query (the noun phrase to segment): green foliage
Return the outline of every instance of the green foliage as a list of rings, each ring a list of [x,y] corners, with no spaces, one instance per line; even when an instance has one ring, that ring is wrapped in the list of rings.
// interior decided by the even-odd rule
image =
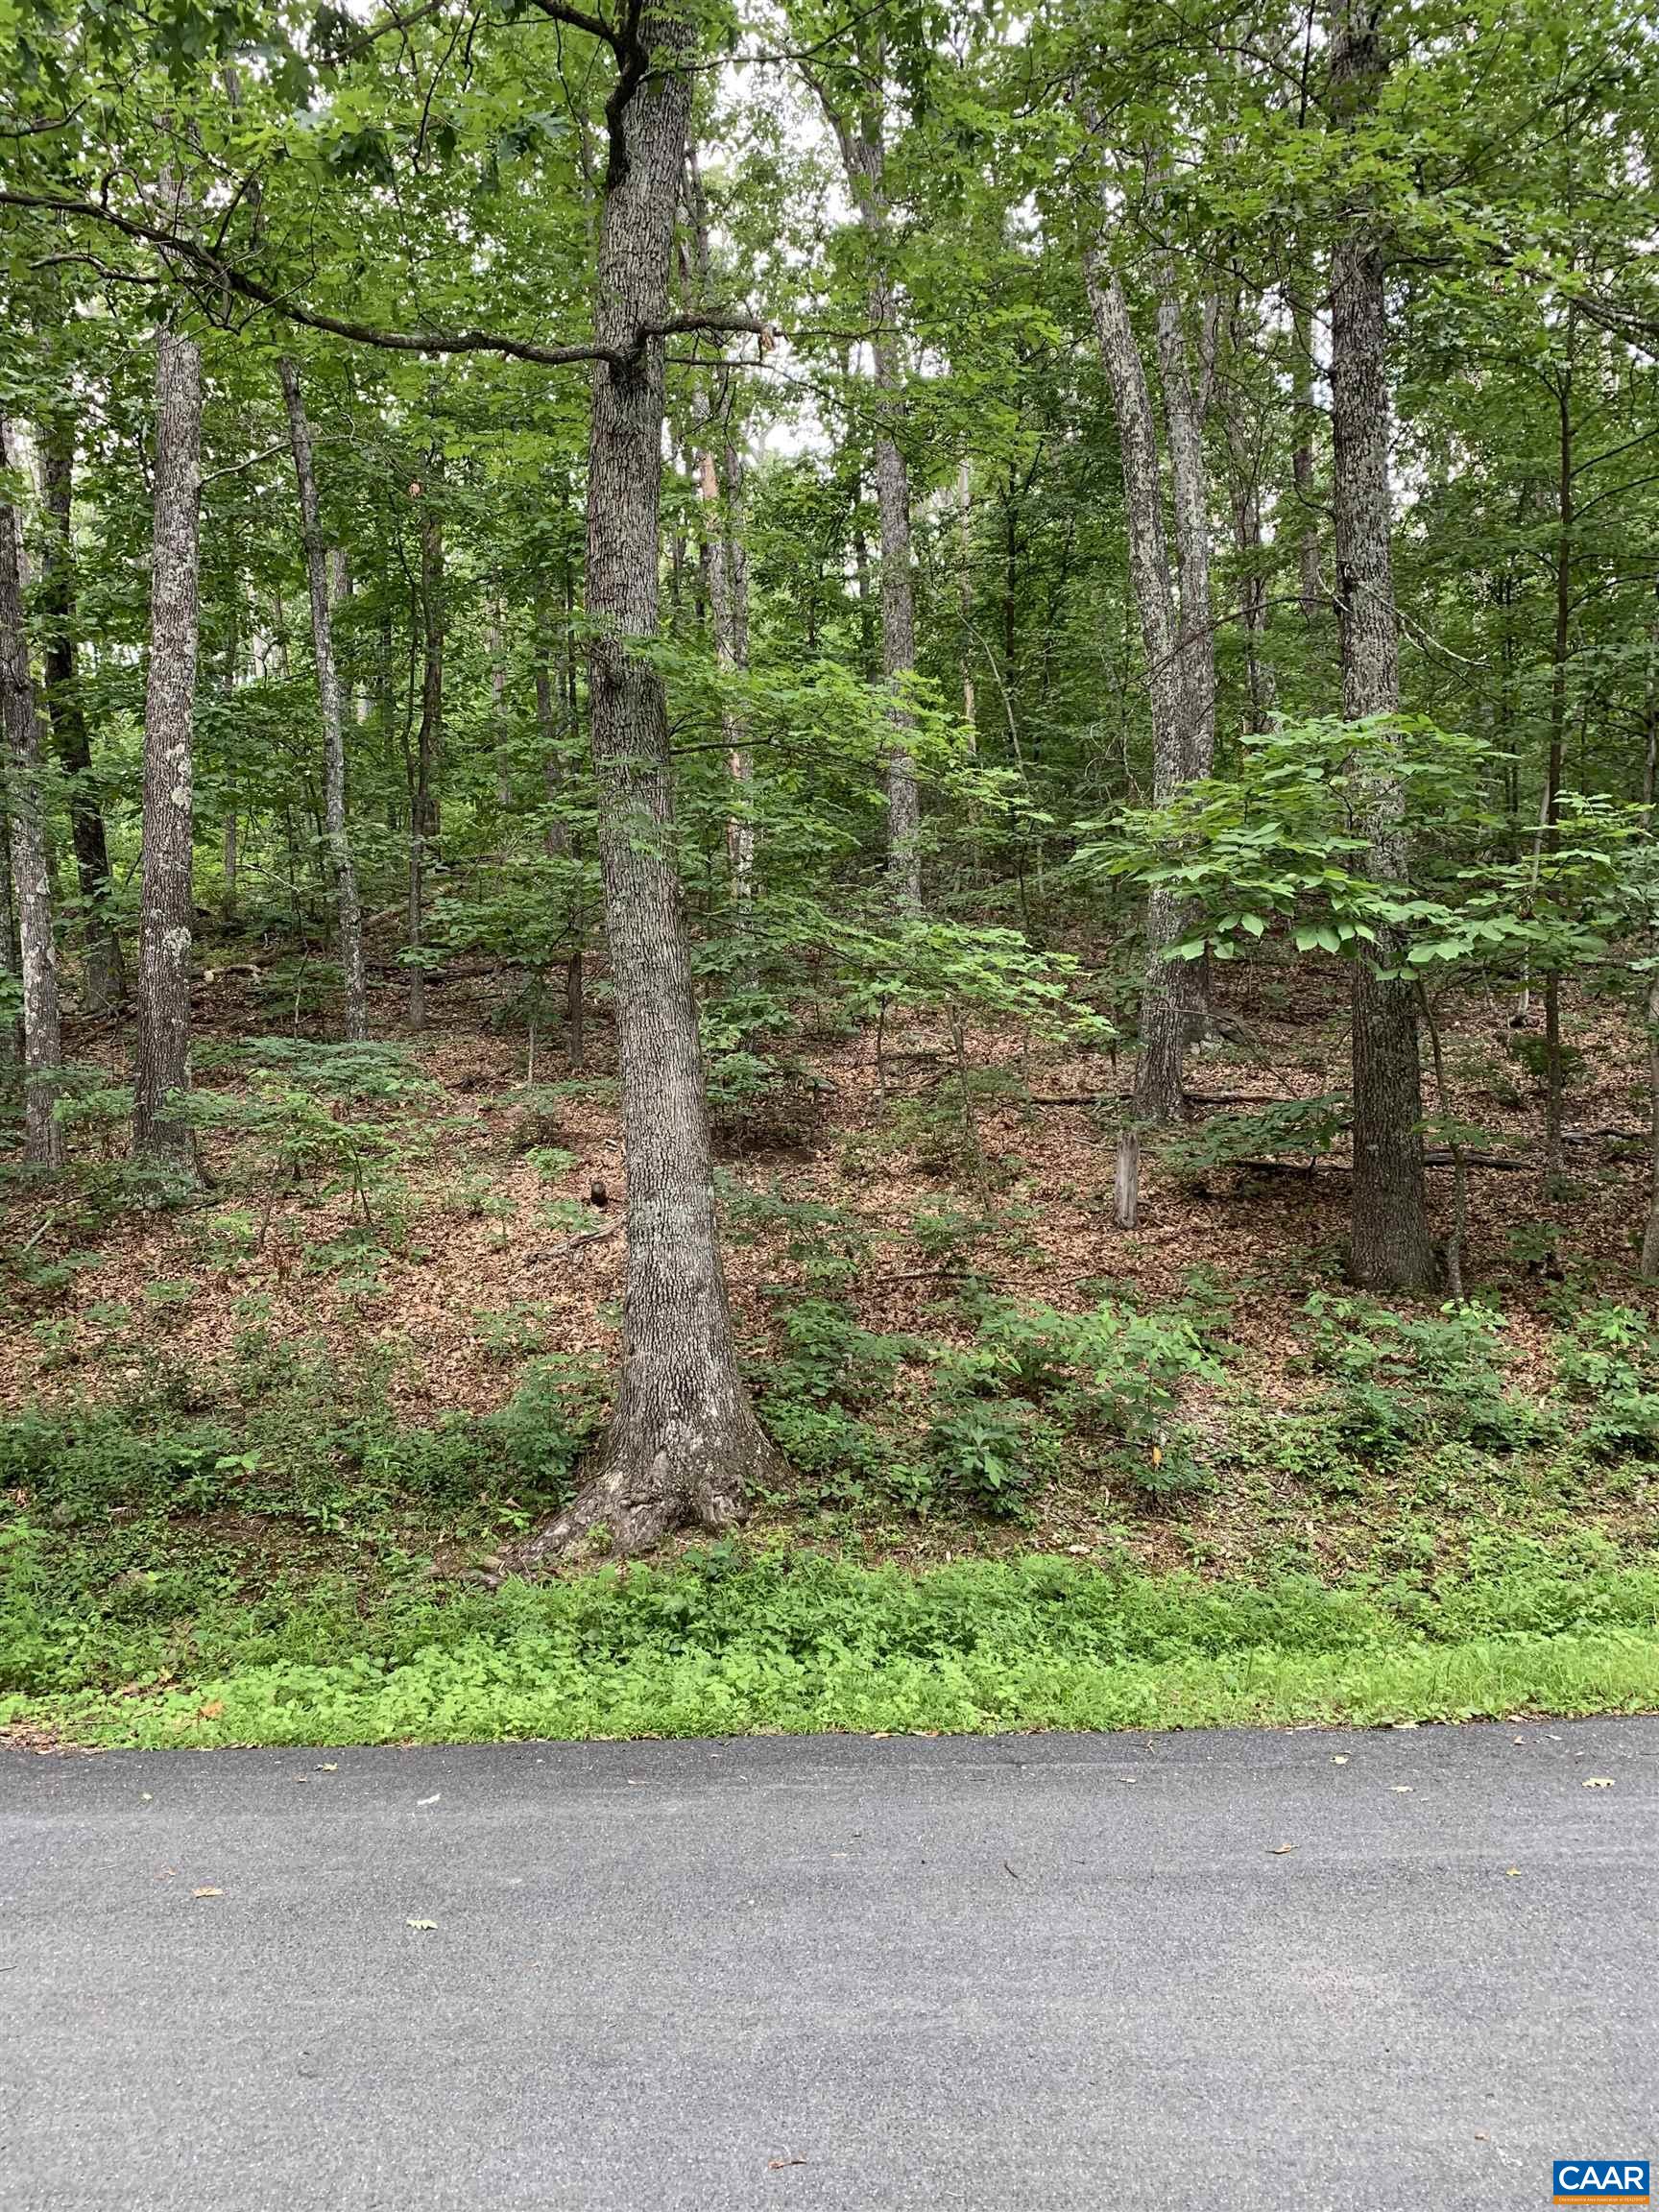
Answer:
[[[1503,1320],[1493,1310],[1473,1305],[1448,1305],[1436,1314],[1411,1318],[1365,1298],[1315,1291],[1304,1310],[1312,1326],[1306,1360],[1314,1372],[1335,1378],[1336,1386],[1321,1399],[1315,1411],[1342,1451],[1362,1466],[1384,1470],[1398,1466],[1409,1452],[1429,1441],[1460,1440],[1491,1454],[1512,1453],[1551,1439],[1555,1430],[1545,1408],[1503,1390]]]
[[[579,1156],[565,1147],[552,1144],[538,1144],[528,1149],[523,1156],[526,1162],[542,1181],[555,1182],[579,1165]]]
[[[1559,1712],[1650,1707],[1658,1694],[1659,1576],[1585,1543],[1553,1549],[1492,1540],[1469,1574],[1429,1592],[1408,1586],[1338,1591],[1306,1576],[1218,1583],[1052,1559],[974,1562],[913,1575],[798,1554],[752,1556],[723,1545],[664,1570],[640,1567],[441,1599],[408,1558],[391,1556],[371,1602],[340,1581],[287,1575],[248,1600],[224,1570],[172,1572],[95,1592],[63,1578],[33,1522],[0,1526],[0,1719],[46,1719],[87,1742],[178,1743],[703,1735],[747,1729],[977,1730],[1033,1725],[1092,1727],[1465,1717],[1534,1708]]]
[[[1580,1448],[1595,1461],[1659,1459],[1659,1346],[1647,1316],[1628,1307],[1601,1306],[1577,1317],[1555,1352],[1556,1388],[1568,1407]]]
[[[966,1348],[868,1331],[844,1310],[820,1297],[794,1303],[782,1318],[786,1354],[760,1368],[763,1417],[783,1456],[807,1476],[831,1479],[841,1496],[877,1484],[915,1510],[943,1499],[992,1517],[1024,1518],[1034,1492],[1069,1471],[1085,1480],[1114,1474],[1143,1498],[1166,1500],[1202,1482],[1179,1411],[1184,1386],[1220,1373],[1193,1320],[1185,1314],[1143,1315],[1108,1304],[1075,1317],[987,1298],[974,1307],[974,1338]]]
[[[945,1395],[926,1434],[926,1449],[943,1486],[973,1509],[999,1518],[1023,1519],[1026,1493],[1058,1471],[1065,1446],[1056,1427],[1029,1404],[987,1399],[973,1391],[954,1397]]]
[[[320,1197],[348,1192],[366,1224],[373,1224],[377,1200],[393,1190],[392,1179],[424,1141],[425,1124],[391,1109],[423,1103],[441,1094],[437,1086],[414,1072],[408,1054],[397,1047],[358,1044],[328,1045],[275,1038],[253,1041],[236,1049],[232,1063],[247,1070],[247,1091],[242,1096],[198,1092],[192,1097],[191,1114],[200,1123],[233,1130],[254,1161],[253,1179],[266,1189],[268,1210],[283,1185],[310,1184]]]
[[[1174,1128],[1158,1138],[1158,1155],[1178,1174],[1190,1180],[1258,1158],[1304,1160],[1310,1168],[1317,1159],[1328,1155],[1348,1122],[1350,1106],[1346,1095],[1336,1094],[1280,1101],[1250,1112],[1229,1111],[1209,1115],[1199,1122]]]
[[[901,1363],[920,1351],[913,1338],[883,1335],[864,1329],[843,1309],[826,1299],[812,1298],[794,1304],[783,1317],[783,1334],[787,1350],[783,1359],[766,1369],[768,1386],[785,1395],[833,1401],[851,1407],[873,1407],[889,1394]]]

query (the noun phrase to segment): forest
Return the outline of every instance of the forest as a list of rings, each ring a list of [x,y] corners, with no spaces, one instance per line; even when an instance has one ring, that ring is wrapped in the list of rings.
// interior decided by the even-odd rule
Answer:
[[[1659,1705],[1659,37],[1636,0],[0,0],[0,1734],[137,1743],[1443,1717]]]

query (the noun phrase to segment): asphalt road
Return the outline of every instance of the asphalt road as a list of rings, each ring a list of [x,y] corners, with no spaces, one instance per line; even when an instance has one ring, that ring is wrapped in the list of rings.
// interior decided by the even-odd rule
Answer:
[[[713,2212],[755,2205],[858,2212],[1088,2208],[1502,2208],[1548,2204],[1552,2157],[1659,2154],[1659,1720],[1360,1733],[1011,1738],[0,1757],[0,2204],[9,2212]]]

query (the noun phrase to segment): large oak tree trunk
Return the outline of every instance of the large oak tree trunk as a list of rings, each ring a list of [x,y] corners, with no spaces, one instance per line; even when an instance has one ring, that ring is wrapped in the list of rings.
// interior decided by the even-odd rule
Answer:
[[[202,366],[200,347],[170,325],[162,326],[157,341],[151,639],[144,729],[143,847],[135,1079],[134,1151],[139,1157],[187,1172],[193,1171],[194,1152],[185,1102],[189,1085],[189,986],[192,947],[193,714],[199,635],[199,537]]]
[[[8,821],[10,870],[17,900],[17,960],[21,985],[24,1054],[25,1158],[41,1166],[58,1167],[62,1162],[61,1129],[55,1113],[55,1088],[62,1066],[59,985],[41,782],[43,761],[24,613],[18,527],[13,508],[0,496],[0,720],[5,741],[3,784]],[[6,448],[0,424],[0,453]]]
[[[109,908],[111,879],[105,822],[91,755],[77,669],[77,604],[72,520],[75,435],[73,417],[59,411],[45,421],[41,443],[43,502],[47,528],[41,570],[42,662],[47,705],[57,752],[66,779],[79,891],[85,908],[83,987],[84,1002],[89,1011],[102,1011],[118,1004],[126,992],[120,943]]]
[[[635,647],[658,633],[663,345],[638,333],[663,320],[668,302],[674,218],[690,106],[690,26],[671,13],[655,14],[642,25],[654,66],[625,103],[606,181],[596,296],[597,339],[618,357],[594,366],[587,520],[591,749],[599,792],[599,844],[614,989],[627,1166],[627,1263],[619,1390],[595,1474],[570,1506],[526,1549],[531,1558],[562,1552],[598,1527],[618,1553],[645,1551],[678,1527],[721,1531],[741,1515],[746,1485],[769,1457],[738,1363],[719,1246],[697,1012],[675,858],[666,702],[661,674]]]
[[[1398,641],[1390,550],[1389,421],[1383,250],[1368,210],[1351,212],[1332,252],[1332,387],[1336,583],[1344,715],[1352,719],[1390,714],[1399,709]],[[1426,1290],[1437,1275],[1426,1210],[1418,1015],[1412,986],[1380,973],[1399,966],[1402,947],[1384,930],[1373,958],[1356,962],[1353,996],[1353,1150],[1352,1272],[1365,1287],[1398,1291]],[[1336,0],[1332,24],[1331,92],[1339,122],[1370,108],[1386,63],[1369,0]],[[1409,874],[1403,783],[1384,762],[1373,776],[1365,801],[1370,873],[1381,883],[1402,883]]]
[[[368,1036],[362,916],[349,830],[343,711],[334,645],[327,552],[323,534],[310,432],[297,366],[285,356],[279,365],[295,465],[309,596],[314,660],[324,734],[325,836],[333,885],[345,998],[344,1034],[349,1041],[359,1042]]]

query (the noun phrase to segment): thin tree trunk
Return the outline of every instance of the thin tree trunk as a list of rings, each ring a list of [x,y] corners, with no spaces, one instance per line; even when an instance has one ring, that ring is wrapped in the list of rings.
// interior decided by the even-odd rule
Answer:
[[[1164,520],[1160,460],[1150,392],[1121,279],[1095,247],[1085,252],[1085,277],[1103,367],[1111,389],[1119,432],[1128,533],[1130,579],[1147,668],[1153,736],[1153,798],[1160,806],[1173,800],[1201,753],[1201,743],[1189,733],[1190,696]],[[1137,1119],[1154,1124],[1179,1120],[1185,1112],[1184,1055],[1189,1039],[1204,1019],[1196,964],[1170,958],[1170,950],[1182,935],[1183,905],[1171,891],[1159,886],[1149,893],[1146,921],[1148,955],[1142,990],[1135,1102]]]
[[[595,1475],[569,1508],[529,1548],[535,1557],[565,1550],[598,1525],[620,1553],[650,1550],[677,1526],[723,1530],[740,1516],[746,1486],[770,1457],[738,1364],[719,1246],[697,1012],[675,858],[668,726],[662,676],[637,648],[657,635],[664,346],[637,332],[663,320],[669,296],[674,221],[690,108],[693,33],[685,18],[665,10],[643,18],[653,66],[622,105],[606,180],[596,293],[596,337],[626,359],[594,366],[588,501],[590,735],[599,797],[599,843],[614,988],[627,1165],[627,1264],[619,1391]]]
[[[749,661],[747,545],[744,527],[742,457],[732,430],[733,392],[729,373],[721,373],[710,401],[707,437],[696,458],[697,488],[704,510],[703,554],[717,671],[726,680],[747,669]],[[734,803],[727,823],[726,841],[733,897],[740,929],[747,927],[754,876],[753,759],[746,724],[728,693],[722,699],[721,715]],[[691,222],[696,298],[706,308],[715,305],[707,205],[695,145],[689,144],[686,158],[686,196]]]
[[[957,494],[958,563],[957,594],[962,635],[960,649],[963,722],[970,734],[970,744],[976,752],[976,693],[971,644],[973,601],[972,527],[972,470],[965,453],[958,465]]]
[[[1214,304],[1206,301],[1203,317],[1208,337],[1197,382],[1193,378],[1172,255],[1166,253],[1160,261],[1156,334],[1169,450],[1179,592],[1179,638],[1184,699],[1181,773],[1184,780],[1200,780],[1212,773],[1216,708],[1208,476],[1202,434],[1213,375]]]
[[[310,432],[297,366],[286,356],[278,362],[295,465],[309,595],[314,661],[324,735],[325,839],[333,883],[341,964],[345,989],[344,1032],[347,1041],[361,1042],[368,1034],[362,919],[355,869],[349,841],[343,712],[334,646],[328,560],[323,534]]]
[[[1469,1160],[1451,1108],[1439,1025],[1427,989],[1418,986],[1425,1025],[1430,1043],[1438,1110],[1454,1169],[1454,1210],[1452,1230],[1445,1246],[1446,1287],[1452,1299],[1460,1304],[1464,1299],[1463,1259],[1467,1238]]]
[[[899,438],[904,415],[903,383],[891,268],[890,218],[885,177],[885,46],[878,34],[861,60],[865,101],[855,121],[836,108],[821,85],[817,87],[841,151],[847,180],[869,243],[867,315],[878,393],[874,458],[880,541],[879,593],[883,674],[896,689],[915,668],[915,613],[908,468]],[[910,717],[896,705],[892,716],[895,737],[888,756],[888,870],[896,906],[902,916],[916,916],[923,912],[920,790],[907,733]]]
[[[1549,743],[1540,828],[1540,863],[1544,853],[1555,854],[1559,846],[1559,805],[1563,780],[1571,631],[1575,509],[1573,383],[1575,310],[1570,301],[1566,315],[1567,361],[1556,383],[1558,434],[1557,530],[1554,567],[1554,597]],[[1564,1070],[1560,1023],[1560,972],[1552,963],[1544,980],[1546,1103],[1544,1173],[1547,1190],[1560,1183],[1563,1171]]]
[[[1273,667],[1266,651],[1267,614],[1267,585],[1263,567],[1263,548],[1260,483],[1254,477],[1236,474],[1233,489],[1234,537],[1238,552],[1248,701],[1248,727],[1253,733],[1267,731],[1276,704],[1276,685]]]
[[[550,809],[544,846],[548,859],[569,863],[575,858],[569,827],[559,810],[564,795],[565,769],[560,726],[562,708],[565,741],[575,741],[574,700],[556,690],[549,654],[547,611],[544,599],[538,602],[534,680],[537,719],[542,745],[545,790]],[[584,1066],[584,924],[578,879],[573,870],[565,924],[572,947],[565,955],[565,1044],[570,1067],[577,1071]]]
[[[1650,1123],[1648,1209],[1641,1251],[1640,1271],[1647,1281],[1659,1280],[1659,964],[1650,972],[1647,1002],[1647,1067]]]
[[[863,499],[863,480],[860,472],[854,472],[851,491],[852,541],[854,583],[859,633],[859,668],[866,679],[873,680],[877,665],[877,658],[868,541],[862,520]]]
[[[221,827],[222,850],[222,880],[219,917],[221,931],[229,931],[235,924],[238,885],[238,788],[232,773],[226,787]],[[234,704],[240,669],[241,640],[241,574],[234,563],[230,570],[228,622],[223,672],[223,692],[228,708]],[[254,653],[257,665],[258,645],[255,637]]]
[[[1299,592],[1303,619],[1310,625],[1316,620],[1326,600],[1320,579],[1319,520],[1316,497],[1314,450],[1319,420],[1313,397],[1314,372],[1311,307],[1306,301],[1298,301],[1292,309],[1292,338],[1295,441],[1292,452],[1292,478],[1299,521],[1297,540]]]
[[[733,445],[724,444],[724,470],[719,469],[713,450],[706,449],[699,455],[699,492],[709,516],[708,540],[709,593],[716,668],[727,679],[747,667],[747,568],[733,513],[733,491],[740,500],[740,459]],[[753,761],[744,719],[728,697],[722,700],[721,717],[734,803],[727,824],[726,840],[733,897],[740,928],[744,926],[753,896],[755,836],[752,811]]]
[[[1248,728],[1253,733],[1266,731],[1277,699],[1274,674],[1266,650],[1268,594],[1262,533],[1261,439],[1243,416],[1241,355],[1237,306],[1231,323],[1233,379],[1222,412],[1229,463],[1234,542],[1238,558],[1248,701]]]
[[[5,738],[4,782],[9,830],[10,868],[17,898],[17,969],[21,982],[24,1068],[25,1159],[53,1169],[62,1165],[62,1132],[55,1113],[56,1088],[62,1065],[59,984],[41,782],[43,758],[24,613],[19,535],[14,510],[0,497],[0,717]],[[0,453],[5,449],[4,422],[0,421]]]
[[[9,1071],[23,1063],[24,1050],[20,998],[20,957],[16,932],[11,856],[10,810],[6,796],[8,777],[0,773],[0,986],[5,986],[0,995],[0,1070]],[[9,1020],[3,1013],[4,1002],[15,1000],[13,1012]]]
[[[103,1011],[121,1002],[126,990],[119,940],[109,909],[111,880],[105,823],[93,766],[77,669],[77,598],[72,520],[75,435],[73,417],[61,410],[48,418],[40,440],[46,532],[40,595],[43,619],[42,659],[46,699],[57,752],[66,778],[79,890],[85,908],[83,987],[89,1011]]]
[[[193,711],[199,636],[199,552],[202,367],[200,347],[171,325],[162,325],[157,342],[151,640],[144,729],[143,849],[135,1078],[134,1152],[142,1159],[193,1174],[194,1155],[186,1103],[189,1085],[189,983],[192,948]]]
[[[504,813],[511,808],[513,798],[507,708],[506,616],[504,603],[497,597],[493,606],[489,637],[496,805]]]
[[[1389,424],[1383,251],[1367,210],[1350,213],[1332,253],[1332,366],[1336,583],[1344,715],[1352,720],[1394,713],[1399,708],[1398,646],[1390,549]],[[1383,930],[1374,959],[1356,960],[1353,998],[1353,1273],[1363,1287],[1409,1292],[1430,1288],[1436,1275],[1424,1190],[1421,1075],[1416,1004],[1411,984],[1380,974],[1399,967],[1402,948],[1392,931]],[[1373,106],[1386,63],[1369,0],[1336,0],[1333,11],[1331,84],[1337,120],[1343,124]],[[1365,802],[1369,870],[1379,883],[1403,883],[1409,874],[1404,784],[1384,759],[1373,776]]]
[[[414,761],[408,873],[407,938],[411,957],[408,1018],[412,1028],[422,1029],[425,1022],[425,981],[422,955],[425,867],[429,843],[437,837],[439,819],[435,783],[443,738],[445,575],[442,512],[432,503],[432,493],[442,478],[443,455],[433,457],[421,515],[421,609],[423,642],[423,661],[421,715]]]

